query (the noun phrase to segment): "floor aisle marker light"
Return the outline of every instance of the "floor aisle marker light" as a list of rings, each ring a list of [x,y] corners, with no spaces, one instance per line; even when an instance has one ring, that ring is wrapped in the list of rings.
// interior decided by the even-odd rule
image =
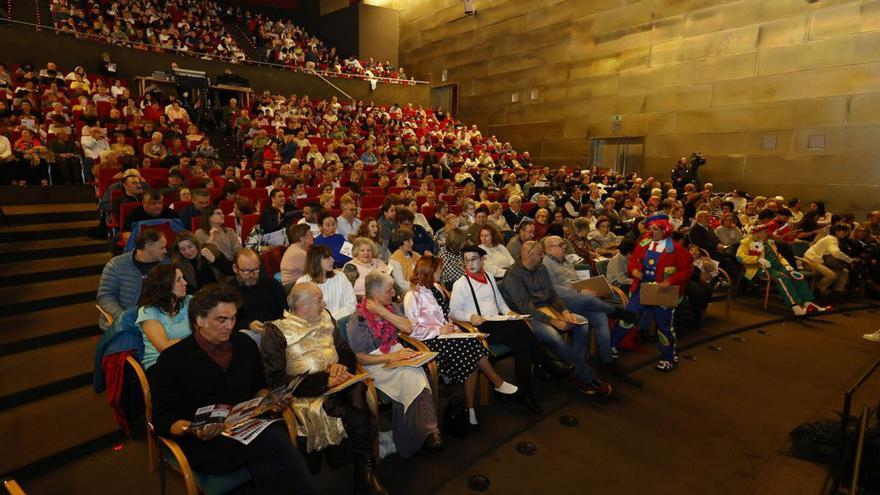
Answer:
[[[711,350],[718,352],[723,351],[723,347],[722,347],[718,345],[710,345],[707,347]]]
[[[516,451],[522,455],[527,456],[533,456],[537,454],[537,447],[533,443],[529,442],[521,442],[516,445]]]
[[[686,354],[681,354],[681,357],[690,361],[696,361],[697,359],[695,355],[684,353]]]
[[[578,420],[576,417],[569,415],[564,415],[559,417],[559,421],[563,426],[570,427],[574,427],[578,425]]]
[[[467,479],[467,484],[470,489],[474,491],[483,492],[488,490],[491,482],[487,477],[480,474],[474,474]]]
[[[732,340],[739,343],[747,343],[747,340],[744,338],[740,336],[735,336],[737,337],[733,337]]]
[[[765,336],[769,336],[773,334],[768,330],[762,329],[757,331],[759,334]]]

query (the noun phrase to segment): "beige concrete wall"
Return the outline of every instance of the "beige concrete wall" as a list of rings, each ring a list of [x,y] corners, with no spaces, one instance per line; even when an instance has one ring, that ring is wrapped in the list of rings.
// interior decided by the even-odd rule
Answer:
[[[381,61],[387,61],[396,66],[399,61],[398,53],[399,43],[399,17],[397,9],[360,4],[358,8],[359,26],[359,55],[361,59],[371,58]]]
[[[331,13],[341,9],[348,8],[350,4],[348,0],[320,0],[320,14],[323,15]]]
[[[476,0],[477,15],[465,17],[461,0],[386,0],[386,4],[400,9],[400,59],[408,74],[439,84],[442,69],[448,69],[448,81],[460,84],[460,118],[484,127],[549,164],[586,165],[590,136],[645,135],[644,174],[667,176],[676,157],[700,150],[710,158],[704,177],[725,188],[742,187],[752,194],[779,193],[809,199],[825,199],[836,210],[865,211],[876,207],[880,183],[880,110],[880,0],[821,0],[815,3],[791,0]],[[809,135],[824,134],[825,149],[807,149]],[[776,136],[776,149],[765,150],[760,146],[765,135]],[[613,133],[610,119],[616,114],[624,115],[620,130]],[[519,93],[519,103],[511,103],[511,93]]]

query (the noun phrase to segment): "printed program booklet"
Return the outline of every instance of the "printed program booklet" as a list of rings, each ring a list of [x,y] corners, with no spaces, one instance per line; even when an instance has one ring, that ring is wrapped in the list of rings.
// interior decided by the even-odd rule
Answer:
[[[262,416],[271,411],[275,411],[278,404],[283,404],[285,396],[290,395],[302,381],[305,375],[301,375],[293,378],[289,384],[274,389],[264,396],[251,399],[232,406],[225,404],[213,404],[199,408],[190,424],[190,429],[196,429],[207,425],[220,423],[224,424],[223,435],[247,445],[272,423],[282,418],[262,418]]]
[[[437,337],[439,339],[452,339],[469,338],[473,338],[488,337],[488,334],[484,333],[462,332],[454,332],[452,333],[444,334]]]

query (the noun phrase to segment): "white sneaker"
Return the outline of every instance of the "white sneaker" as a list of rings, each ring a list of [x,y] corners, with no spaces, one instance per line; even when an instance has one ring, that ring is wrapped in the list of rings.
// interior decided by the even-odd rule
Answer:
[[[862,337],[867,340],[880,343],[880,330],[875,331],[874,333],[864,334]]]
[[[799,316],[801,315],[805,315],[806,311],[803,306],[799,305],[795,305],[791,307],[791,308],[794,314]]]

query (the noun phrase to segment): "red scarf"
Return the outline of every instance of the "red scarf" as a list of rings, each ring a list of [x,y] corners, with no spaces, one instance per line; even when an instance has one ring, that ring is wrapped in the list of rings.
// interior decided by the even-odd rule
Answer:
[[[466,275],[470,278],[480,283],[484,284],[488,284],[488,277],[484,271],[477,273],[473,273],[466,270]]]
[[[358,314],[365,318],[371,331],[375,337],[379,339],[380,343],[379,348],[383,354],[387,354],[392,346],[398,343],[397,334],[397,329],[391,323],[386,320],[378,318],[375,314],[369,311],[366,307],[366,298],[356,306]],[[389,304],[386,308],[393,312],[393,307]]]

